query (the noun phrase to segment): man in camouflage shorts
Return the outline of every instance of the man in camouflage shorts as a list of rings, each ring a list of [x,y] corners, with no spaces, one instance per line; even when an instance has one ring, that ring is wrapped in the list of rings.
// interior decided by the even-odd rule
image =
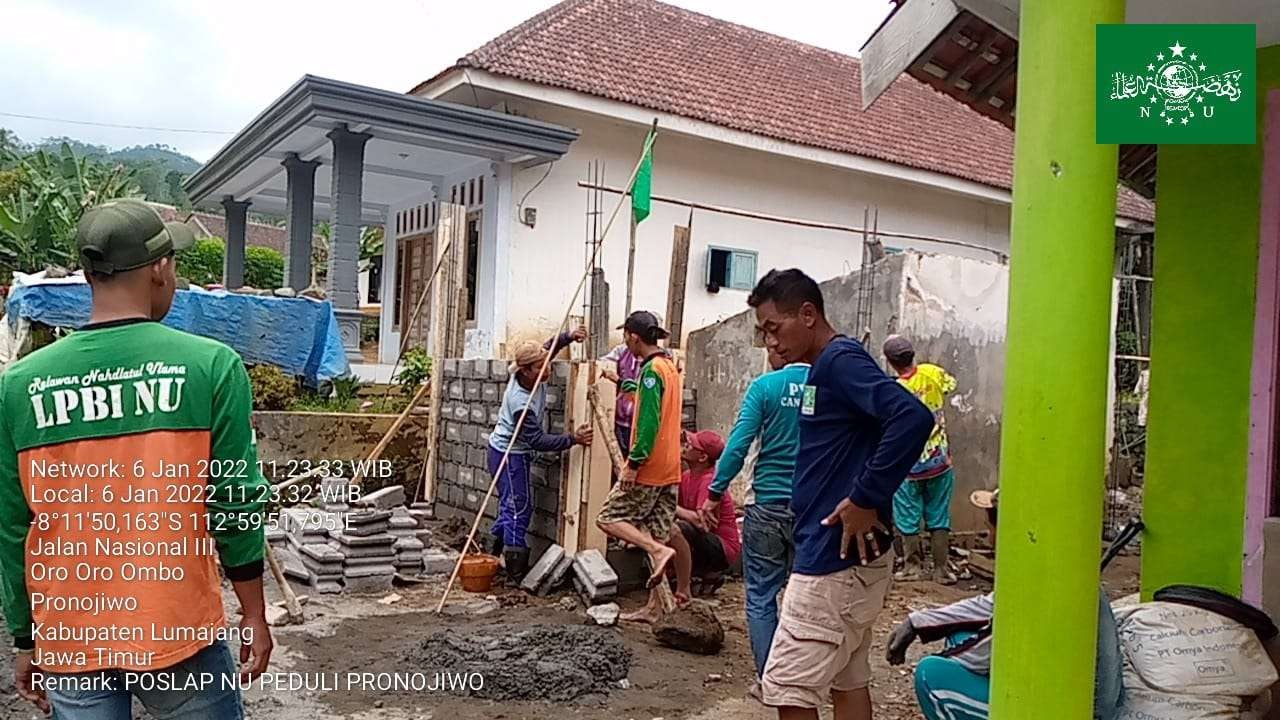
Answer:
[[[685,587],[677,587],[677,601],[687,601],[691,559],[688,546],[681,534],[672,532],[678,499],[678,487],[681,475],[681,441],[682,379],[673,362],[657,343],[668,335],[651,312],[638,311],[630,315],[622,327],[627,348],[643,362],[637,384],[636,405],[627,467],[620,473],[619,483],[608,493],[596,523],[606,534],[647,551],[652,572],[648,584],[651,589],[664,579],[667,568],[674,559],[678,577]],[[649,621],[654,618],[657,598],[651,593],[650,604],[641,610],[622,616],[625,620]]]

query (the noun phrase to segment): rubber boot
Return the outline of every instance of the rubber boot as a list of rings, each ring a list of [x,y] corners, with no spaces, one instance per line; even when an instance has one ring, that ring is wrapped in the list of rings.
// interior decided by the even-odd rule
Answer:
[[[903,569],[894,575],[896,580],[905,581],[917,580],[921,578],[923,572],[922,563],[922,544],[920,534],[903,536],[904,558]]]
[[[933,530],[930,535],[933,564],[932,578],[935,583],[946,585],[954,585],[958,579],[949,569],[949,530]]]
[[[513,587],[518,586],[528,572],[529,564],[529,548],[506,548],[503,553],[508,584]]]
[[[497,535],[491,534],[489,547],[487,551],[494,556],[501,557],[504,552],[505,543],[502,535],[498,534]]]

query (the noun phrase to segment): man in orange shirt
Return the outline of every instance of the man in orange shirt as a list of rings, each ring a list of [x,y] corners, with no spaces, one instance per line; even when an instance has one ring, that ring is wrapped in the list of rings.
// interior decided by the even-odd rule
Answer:
[[[681,476],[681,441],[682,379],[672,361],[657,343],[670,335],[651,312],[637,311],[629,316],[622,327],[627,348],[643,362],[638,381],[635,412],[627,467],[606,498],[596,523],[608,535],[641,548],[648,553],[652,573],[649,582],[650,589],[662,582],[669,564],[675,562],[678,576],[687,584],[691,567],[690,549],[680,532],[672,533],[678,500],[678,488]],[[651,593],[649,606],[623,617],[628,620],[649,621],[655,616],[657,597]],[[676,588],[677,601],[688,602],[688,586]]]

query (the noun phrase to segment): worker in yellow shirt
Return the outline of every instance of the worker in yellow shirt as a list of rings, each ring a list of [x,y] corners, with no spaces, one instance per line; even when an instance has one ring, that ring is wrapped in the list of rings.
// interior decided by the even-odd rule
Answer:
[[[950,525],[950,506],[954,480],[943,409],[946,397],[956,389],[956,379],[941,366],[925,363],[916,365],[913,344],[899,334],[886,339],[883,349],[886,359],[901,383],[921,400],[935,416],[935,425],[922,454],[895,495],[893,504],[895,525],[903,540],[905,564],[897,579],[917,579],[922,575],[923,545],[921,535],[921,525],[929,532],[933,566],[932,579],[940,584],[953,585],[957,580],[948,567]]]

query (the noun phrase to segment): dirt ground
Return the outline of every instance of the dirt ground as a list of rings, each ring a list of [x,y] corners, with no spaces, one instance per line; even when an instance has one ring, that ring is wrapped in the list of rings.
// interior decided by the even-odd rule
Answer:
[[[624,624],[615,630],[634,655],[626,686],[570,704],[484,701],[450,691],[306,690],[291,691],[253,688],[245,694],[247,717],[274,720],[353,718],[364,720],[439,720],[567,719],[636,720],[671,719],[710,720],[729,717],[751,720],[773,718],[775,714],[746,695],[753,675],[743,611],[743,587],[730,581],[715,599],[715,609],[726,630],[725,648],[718,656],[695,656],[658,646],[646,626]],[[314,596],[305,608],[309,619],[304,626],[276,628],[272,670],[282,674],[404,673],[428,669],[411,667],[408,659],[422,639],[439,630],[507,624],[543,623],[581,624],[587,620],[580,606],[571,612],[560,605],[561,597],[527,598],[521,593],[497,593],[503,607],[479,616],[463,610],[484,602],[484,597],[458,592],[449,603],[457,614],[435,615],[433,611],[441,589],[436,583],[396,591],[402,598],[390,605],[379,604],[376,597]],[[988,589],[976,579],[945,588],[928,582],[896,584],[877,624],[872,658],[874,678],[872,693],[879,720],[918,720],[911,682],[911,667],[926,649],[915,644],[905,667],[891,668],[883,661],[883,642],[894,625],[913,608],[950,602]],[[39,714],[13,696],[9,653],[4,653],[0,670],[0,720],[26,720]],[[1113,598],[1137,590],[1138,557],[1120,556],[1103,577]],[[621,600],[624,611],[640,604],[644,597],[636,593]],[[228,593],[227,608],[236,608],[234,597]]]

